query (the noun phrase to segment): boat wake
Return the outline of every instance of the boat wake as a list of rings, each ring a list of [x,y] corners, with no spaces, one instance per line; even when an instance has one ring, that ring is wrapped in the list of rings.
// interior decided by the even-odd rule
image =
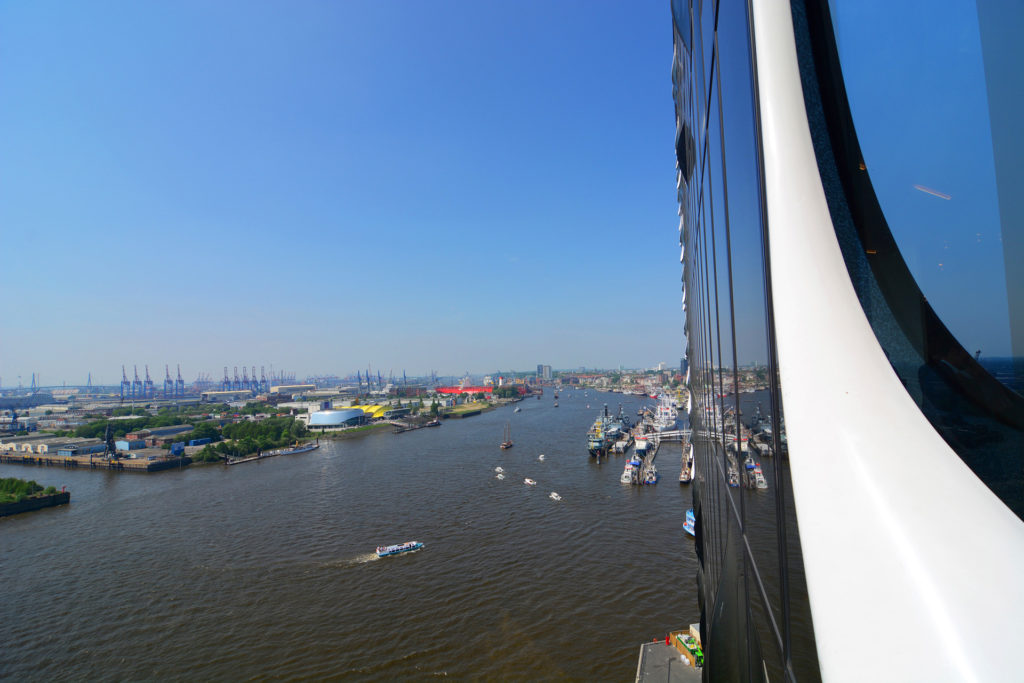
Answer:
[[[371,552],[358,555],[354,557],[325,562],[320,566],[327,568],[342,568],[356,566],[370,562],[379,560],[380,559],[375,552]]]

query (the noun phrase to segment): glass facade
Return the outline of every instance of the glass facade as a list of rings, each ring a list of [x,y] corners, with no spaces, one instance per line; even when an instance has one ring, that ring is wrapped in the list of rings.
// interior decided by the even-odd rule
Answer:
[[[792,6],[808,117],[832,219],[854,287],[875,334],[904,387],[939,434],[983,482],[1024,520],[1024,257],[1024,194],[1019,190],[1024,168],[1024,133],[1017,120],[1024,102],[1024,46],[1015,32],[1024,22],[1024,4],[1000,0],[952,3],[938,11],[932,3],[830,3],[825,0],[794,0]]]
[[[706,680],[817,680],[820,676],[804,576],[789,470],[789,460],[772,323],[772,301],[756,99],[756,76],[747,3],[739,1],[672,1],[674,31],[673,94],[675,100],[677,176],[683,270],[683,306],[686,323],[690,420],[696,472],[693,484],[699,597]]]

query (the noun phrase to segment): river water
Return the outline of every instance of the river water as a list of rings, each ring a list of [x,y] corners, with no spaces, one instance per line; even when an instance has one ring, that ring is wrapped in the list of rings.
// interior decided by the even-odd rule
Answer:
[[[71,505],[0,519],[4,598],[0,604],[0,679],[174,679],[317,678],[376,679],[441,677],[626,680],[634,676],[639,643],[698,620],[693,543],[680,528],[692,495],[677,483],[681,444],[664,444],[656,461],[663,480],[655,487],[620,485],[623,457],[612,457],[599,466],[586,452],[585,433],[604,402],[635,417],[640,398],[578,390],[562,392],[556,409],[549,395],[473,417],[398,435],[385,432],[324,444],[318,451],[228,467],[197,467],[145,475],[0,465],[0,473],[72,490]],[[424,550],[381,560],[372,553],[375,546],[407,540],[425,542]],[[511,421],[514,449],[499,450],[505,421]],[[505,468],[506,480],[495,479],[496,466]]]

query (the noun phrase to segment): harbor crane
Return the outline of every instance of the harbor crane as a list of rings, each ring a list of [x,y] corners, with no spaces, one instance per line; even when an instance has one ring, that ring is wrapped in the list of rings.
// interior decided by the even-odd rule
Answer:
[[[169,373],[169,365],[165,363],[165,379],[163,385],[163,397],[166,399],[174,394],[174,383]]]
[[[128,379],[126,373],[125,367],[126,366],[122,365],[122,377],[120,389],[121,391],[121,401],[123,401],[126,395],[130,395],[131,389],[131,384]]]

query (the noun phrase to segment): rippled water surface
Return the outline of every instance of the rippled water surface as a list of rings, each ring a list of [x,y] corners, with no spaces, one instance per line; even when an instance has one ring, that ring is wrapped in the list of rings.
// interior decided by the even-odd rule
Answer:
[[[520,403],[521,414],[507,408],[400,435],[382,433],[324,444],[319,451],[230,467],[214,466],[138,475],[1,465],[0,473],[71,489],[72,505],[0,519],[0,555],[5,586],[0,611],[0,677],[15,679],[209,679],[337,677],[374,679],[427,677],[633,679],[639,643],[697,620],[694,547],[680,528],[691,492],[678,484],[680,444],[664,444],[656,460],[663,478],[655,488],[620,485],[621,456],[598,465],[586,454],[585,433],[603,402],[635,414],[641,400],[620,395],[562,391],[557,410],[549,396]],[[424,541],[423,551],[378,560],[372,551],[377,544]],[[506,420],[511,422],[515,448],[502,452],[498,447]],[[505,480],[495,479],[496,466],[505,468]]]

